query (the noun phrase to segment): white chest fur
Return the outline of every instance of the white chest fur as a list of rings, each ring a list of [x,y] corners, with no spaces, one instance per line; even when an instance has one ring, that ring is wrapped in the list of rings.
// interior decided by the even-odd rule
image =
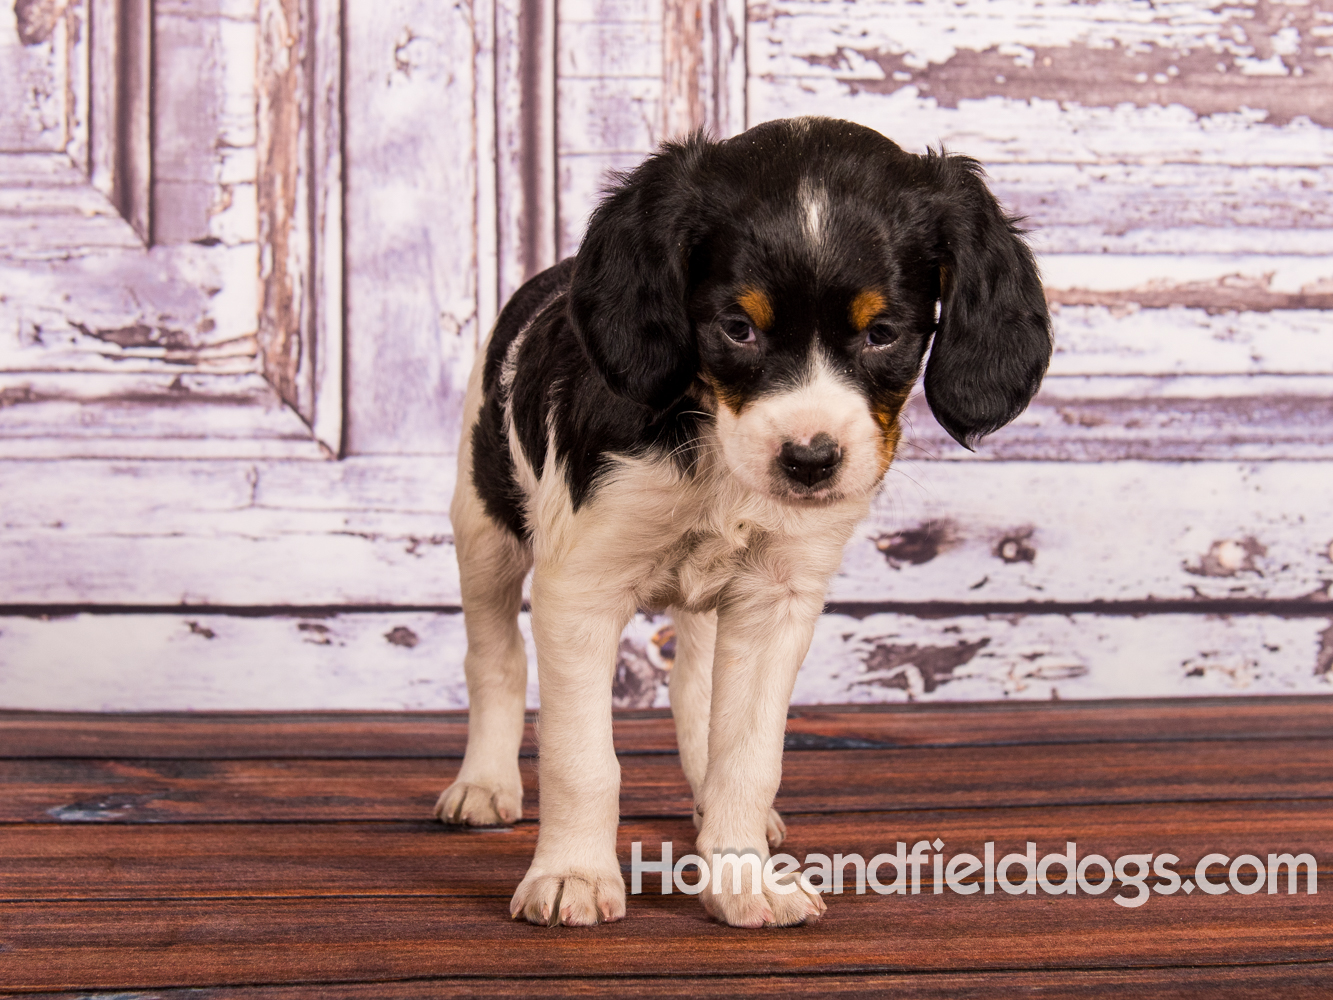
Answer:
[[[529,514],[537,565],[561,565],[567,573],[573,568],[588,586],[631,593],[638,607],[657,610],[673,605],[693,612],[714,609],[727,585],[743,573],[826,577],[836,566],[843,544],[867,511],[868,499],[841,500],[834,503],[802,505],[764,495],[739,482],[722,463],[706,455],[693,475],[684,474],[668,459],[617,458],[590,502],[573,511],[562,470],[548,452],[548,463],[539,482],[532,477]]]

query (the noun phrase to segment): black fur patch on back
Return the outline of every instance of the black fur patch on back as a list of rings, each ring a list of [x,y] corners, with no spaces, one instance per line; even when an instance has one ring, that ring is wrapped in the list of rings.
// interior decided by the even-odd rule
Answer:
[[[656,452],[667,454],[683,473],[694,470],[700,419],[711,419],[696,411],[697,404],[686,396],[662,413],[613,393],[590,363],[569,322],[567,292],[574,266],[571,258],[537,276],[518,290],[501,313],[488,347],[483,374],[483,402],[473,434],[472,477],[488,515],[522,539],[530,538],[523,493],[518,484],[505,424],[507,406],[522,453],[540,479],[546,462],[549,438],[565,467],[567,485],[575,511],[588,501],[616,455],[641,456]],[[506,355],[520,333],[524,338],[517,352],[513,382],[507,391],[500,381]]]
[[[537,313],[568,287],[574,260],[570,258],[536,276],[522,286],[502,309],[488,345],[483,376],[483,401],[472,439],[472,479],[487,513],[521,539],[528,539],[529,532],[524,511],[524,498],[517,482],[504,425],[505,400],[501,395],[499,381],[501,368],[511,343],[534,319]]]
[[[513,389],[512,418],[521,448],[539,476],[547,458],[548,433],[563,464],[573,507],[576,511],[590,499],[616,456],[641,457],[654,453],[669,454],[678,469],[690,473],[698,462],[694,443],[698,440],[700,419],[712,419],[696,411],[697,404],[686,396],[661,413],[612,391],[590,362],[574,334],[566,309],[567,299],[562,294],[538,317],[519,349]]]

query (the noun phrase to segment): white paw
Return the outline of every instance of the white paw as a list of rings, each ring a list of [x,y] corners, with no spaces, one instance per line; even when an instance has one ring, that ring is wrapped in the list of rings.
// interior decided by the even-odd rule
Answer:
[[[510,788],[499,784],[494,786],[457,780],[441,794],[434,808],[434,815],[443,823],[473,826],[498,826],[511,824],[522,818],[522,784]]]
[[[548,874],[538,871],[534,864],[516,890],[510,905],[511,918],[523,917],[531,923],[550,926],[585,926],[620,920],[625,916],[626,907],[624,882],[618,868],[603,871],[594,869],[572,870],[558,874]]]
[[[733,892],[729,871],[723,881],[724,892],[714,893],[711,886],[701,894],[704,907],[713,918],[733,926],[746,928],[783,927],[812,923],[820,918],[827,908],[819,894],[806,892],[796,873],[790,873],[776,880],[784,888],[790,886],[793,890],[786,893],[776,892],[763,884],[759,893],[752,893],[747,871],[740,892]]]
[[[766,838],[770,848],[777,848],[786,840],[787,830],[785,823],[778,812],[770,807],[766,823]],[[702,828],[702,815],[696,805],[692,817],[696,831]]]

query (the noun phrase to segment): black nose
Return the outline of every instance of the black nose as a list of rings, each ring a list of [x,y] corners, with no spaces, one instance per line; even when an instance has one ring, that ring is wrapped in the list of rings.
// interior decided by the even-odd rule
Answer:
[[[786,476],[793,481],[809,487],[825,481],[833,475],[841,461],[842,453],[836,441],[825,432],[815,435],[808,446],[789,441],[783,444],[778,459],[778,465]]]

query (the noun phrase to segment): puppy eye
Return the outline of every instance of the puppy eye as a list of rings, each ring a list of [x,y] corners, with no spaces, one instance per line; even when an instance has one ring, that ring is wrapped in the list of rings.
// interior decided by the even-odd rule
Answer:
[[[727,320],[722,323],[722,328],[727,337],[734,342],[743,344],[756,342],[757,338],[754,328],[742,320]]]
[[[875,322],[865,329],[866,345],[872,347],[883,347],[893,344],[898,338],[899,334],[887,322]]]

